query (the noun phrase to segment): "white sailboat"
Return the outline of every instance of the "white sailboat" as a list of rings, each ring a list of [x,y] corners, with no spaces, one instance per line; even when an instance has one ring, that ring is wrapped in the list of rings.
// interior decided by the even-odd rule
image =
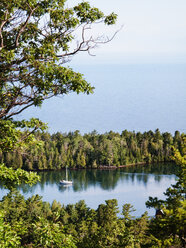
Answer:
[[[60,184],[63,185],[71,185],[74,183],[72,181],[68,180],[68,175],[67,166],[66,169],[66,177],[65,181],[64,179],[60,181]]]

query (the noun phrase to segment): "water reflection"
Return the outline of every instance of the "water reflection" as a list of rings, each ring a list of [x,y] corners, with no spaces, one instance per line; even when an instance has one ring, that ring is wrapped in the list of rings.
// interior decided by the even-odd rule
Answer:
[[[73,180],[73,185],[67,186],[63,186],[58,183],[65,177],[65,171],[59,171],[43,172],[39,173],[41,177],[41,181],[31,187],[28,185],[21,185],[19,188],[26,198],[34,194],[38,194],[42,196],[44,201],[52,203],[54,199],[65,205],[70,204],[74,204],[81,200],[85,200],[88,207],[97,209],[98,205],[109,199],[117,199],[120,212],[122,209],[123,204],[128,203],[132,204],[137,211],[135,212],[135,216],[139,216],[147,210],[150,216],[154,214],[153,210],[146,209],[145,204],[149,196],[155,196],[162,199],[165,197],[163,193],[170,185],[175,183],[175,164],[162,164],[164,163],[156,165],[140,166],[136,166],[113,170],[69,170],[69,180]],[[0,192],[2,196],[6,194],[3,188]]]
[[[95,187],[99,186],[103,190],[114,190],[119,182],[128,182],[142,184],[146,187],[153,174],[154,176],[154,181],[159,182],[164,179],[164,175],[170,175],[175,173],[176,165],[172,163],[162,163],[154,165],[136,166],[132,166],[115,170],[69,170],[69,179],[73,181],[73,185],[70,185],[70,189],[71,187],[74,192],[86,191],[89,187]],[[31,187],[28,185],[22,185],[18,188],[25,194],[30,193],[34,194],[36,190],[39,186],[41,192],[43,192],[47,186],[58,186],[59,191],[63,192],[69,190],[69,187],[63,185],[59,185],[60,180],[65,177],[65,171],[51,171],[47,172],[40,172],[41,181],[35,185]]]

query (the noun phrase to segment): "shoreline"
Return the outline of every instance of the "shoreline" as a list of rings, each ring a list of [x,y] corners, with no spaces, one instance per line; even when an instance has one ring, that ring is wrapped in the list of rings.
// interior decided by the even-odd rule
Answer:
[[[153,164],[166,163],[173,163],[174,165],[174,161],[160,161],[158,162],[154,162],[150,163],[142,162],[135,163],[124,165],[117,166],[101,165],[99,167],[95,168],[91,167],[79,168],[72,168],[68,167],[69,170],[87,170],[85,169],[94,170],[115,170],[123,168],[138,166],[149,165]],[[31,170],[29,171],[37,172],[54,171],[59,171],[67,169],[64,167],[62,168],[54,170],[56,169],[52,169],[38,170]]]

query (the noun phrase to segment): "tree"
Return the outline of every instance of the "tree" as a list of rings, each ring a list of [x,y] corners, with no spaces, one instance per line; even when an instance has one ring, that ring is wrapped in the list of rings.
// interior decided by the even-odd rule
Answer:
[[[16,232],[13,229],[12,231],[12,226],[8,223],[3,222],[4,212],[0,210],[0,247],[6,248],[10,247],[15,248],[19,246],[20,246],[21,242],[20,241],[20,237],[18,237]]]
[[[1,1],[0,8],[0,76],[1,80],[0,91],[0,120],[8,120],[31,106],[41,106],[43,101],[57,95],[69,94],[69,92],[84,93],[88,94],[93,92],[93,87],[87,83],[81,74],[75,72],[68,67],[64,67],[63,64],[69,61],[76,53],[83,51],[89,51],[98,44],[108,42],[113,38],[98,37],[94,39],[92,35],[88,35],[91,25],[99,22],[103,22],[107,25],[115,24],[116,16],[113,12],[110,16],[105,16],[99,9],[91,7],[87,2],[83,2],[72,8],[65,8],[65,0],[46,0],[40,1],[36,0],[26,1],[14,0],[16,1]],[[77,30],[80,30],[81,35],[75,47],[73,43],[77,34]],[[22,123],[16,123],[19,127]]]
[[[120,233],[119,227],[117,223],[117,213],[119,213],[117,202],[116,198],[111,200],[105,200],[106,204],[100,204],[97,210],[98,222],[99,227],[99,231],[97,235],[98,244],[95,246],[100,248],[105,247],[117,247],[117,243],[119,242],[118,238],[118,234]]]
[[[77,53],[83,51],[89,52],[99,44],[108,42],[114,37],[108,38],[103,36],[94,38],[90,33],[91,25],[102,22],[108,25],[114,24],[117,16],[113,13],[106,16],[98,8],[92,8],[87,2],[83,2],[74,7],[70,8],[65,7],[65,0],[28,0],[3,1],[0,4],[0,131],[0,151],[6,151],[13,150],[18,147],[22,148],[34,140],[33,133],[38,129],[42,130],[46,129],[46,125],[37,119],[33,118],[29,121],[24,120],[16,121],[12,119],[26,109],[32,106],[41,106],[43,101],[57,95],[63,95],[72,92],[80,93],[81,92],[89,94],[93,92],[93,87],[85,80],[81,74],[75,72],[63,64],[69,61]],[[79,39],[76,40],[77,34],[81,34]]]
[[[99,9],[91,7],[87,2],[83,2],[72,8],[65,8],[65,0],[16,0],[10,1],[2,0],[0,3],[0,152],[17,151],[23,152],[27,148],[29,143],[34,143],[35,140],[33,134],[37,130],[43,131],[47,126],[39,120],[33,117],[30,121],[23,120],[15,122],[14,117],[18,115],[31,106],[41,106],[43,101],[57,95],[63,95],[71,92],[88,94],[93,92],[93,88],[83,77],[80,73],[77,73],[68,67],[64,67],[63,64],[69,61],[73,56],[79,52],[84,51],[88,52],[99,44],[108,42],[113,38],[98,37],[94,39],[92,35],[88,36],[92,24],[99,22],[103,22],[107,25],[115,24],[116,16],[113,12],[110,16],[105,16]],[[67,236],[63,238],[60,228],[57,223],[56,225],[46,223],[45,219],[41,219],[38,223],[33,223],[35,241],[41,243],[38,245],[49,247],[75,247]],[[0,180],[4,185],[12,191],[15,186],[23,183],[35,183],[39,178],[36,174],[27,172],[21,169],[15,170],[6,167],[0,163]],[[17,247],[20,243],[16,233],[10,230],[10,226],[1,217],[5,215],[0,211],[0,228],[3,235],[0,242],[3,247]],[[75,46],[75,38],[79,31],[80,30],[81,35]],[[41,240],[44,236],[43,232],[48,234],[43,240]],[[21,226],[17,221],[15,224]],[[64,240],[64,244],[60,243]]]
[[[173,147],[174,155],[172,158],[176,163],[179,167],[178,178],[177,183],[168,188],[165,193],[166,200],[158,200],[156,196],[155,198],[150,197],[146,203],[147,207],[153,207],[157,209],[160,208],[163,210],[164,214],[161,217],[153,219],[150,226],[151,233],[157,238],[161,241],[162,247],[173,247],[171,246],[185,247],[185,229],[186,207],[186,201],[185,197],[186,191],[186,184],[185,186],[186,178],[186,137],[184,136],[180,151]]]

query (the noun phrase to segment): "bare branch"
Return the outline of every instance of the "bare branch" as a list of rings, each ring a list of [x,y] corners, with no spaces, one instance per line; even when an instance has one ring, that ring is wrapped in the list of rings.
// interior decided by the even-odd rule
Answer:
[[[67,52],[64,54],[57,55],[58,58],[63,58],[64,60],[66,56],[67,58],[73,56],[79,52],[83,52],[86,51],[92,56],[96,56],[92,54],[91,54],[90,50],[94,49],[100,44],[104,44],[108,43],[114,39],[114,38],[117,34],[123,27],[122,25],[121,28],[114,33],[111,37],[99,36],[96,38],[94,39],[91,35],[86,41],[85,36],[86,30],[90,30],[91,29],[91,25],[89,24],[85,24],[82,28],[81,38],[81,42],[78,42],[77,47],[71,52]],[[67,60],[68,62],[68,59]]]
[[[104,44],[108,43],[113,40],[119,31],[121,31],[122,27],[123,29],[123,24],[120,29],[114,32],[116,33],[112,34],[114,35],[109,38],[108,35],[105,40],[97,41],[95,39],[94,43],[97,44]],[[105,38],[105,36],[103,36],[101,37]]]

